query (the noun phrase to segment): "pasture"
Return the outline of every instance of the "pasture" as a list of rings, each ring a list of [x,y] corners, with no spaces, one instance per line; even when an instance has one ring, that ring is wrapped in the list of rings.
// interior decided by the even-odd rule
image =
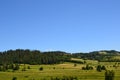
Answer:
[[[5,72],[0,72],[0,80],[12,80],[13,77],[17,77],[17,80],[49,80],[53,77],[58,77],[69,76],[73,76],[78,78],[78,80],[104,80],[104,77],[105,71],[99,72],[96,71],[95,67],[96,67],[98,63],[95,60],[96,64],[93,64],[89,61],[86,63],[90,62],[90,65],[94,67],[94,69],[92,70],[82,70],[82,67],[87,65],[85,64],[76,64],[76,66],[74,66],[74,63],[70,63],[66,62],[61,64],[49,65],[30,65],[26,64],[26,65],[21,64],[20,67],[21,68],[17,71],[14,71],[14,72],[10,70],[9,70]],[[98,64],[105,65],[107,69],[112,70],[116,71],[115,72],[115,80],[120,80],[120,68],[118,64],[117,67],[113,67],[113,64],[114,66],[115,62],[101,62]],[[22,71],[23,66],[24,67],[26,68],[26,71]],[[40,71],[39,68],[42,67],[43,67],[43,70]],[[29,69],[28,70],[28,65],[31,68]]]

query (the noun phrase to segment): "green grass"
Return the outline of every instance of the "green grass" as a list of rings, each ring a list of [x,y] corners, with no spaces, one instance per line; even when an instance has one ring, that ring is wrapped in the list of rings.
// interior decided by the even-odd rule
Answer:
[[[23,65],[20,66],[20,70],[19,71],[11,72],[13,71],[7,72],[0,72],[0,80],[12,80],[13,77],[17,77],[17,80],[41,80],[45,78],[47,79],[45,80],[49,80],[52,77],[56,77],[71,76],[75,76],[79,78],[81,80],[104,80],[104,75],[105,71],[99,72],[98,73],[95,69],[93,70],[81,70],[82,67],[86,65],[84,64],[77,64],[76,68],[75,66],[74,68],[74,63],[69,63],[65,62],[67,63],[52,65],[25,65],[26,67],[27,68],[27,66],[31,66],[29,67],[32,69],[26,69],[26,71],[21,71],[23,67]],[[106,65],[108,69],[111,69],[115,71],[115,80],[119,80],[120,78],[120,67],[114,68],[115,67],[110,67],[116,63],[114,62],[102,62],[98,64],[105,65]],[[41,71],[38,69],[42,66],[43,67],[43,71]],[[97,64],[92,65],[91,63],[91,65],[95,67]]]

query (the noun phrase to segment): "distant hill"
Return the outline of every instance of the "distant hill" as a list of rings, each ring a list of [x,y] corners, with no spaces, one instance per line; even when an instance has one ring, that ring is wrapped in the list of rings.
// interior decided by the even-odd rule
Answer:
[[[109,50],[104,50],[100,51],[95,51],[88,53],[76,53],[71,55],[75,58],[89,59],[92,60],[105,61],[112,61],[110,62],[120,61],[120,52],[119,51],[111,50],[107,51]]]
[[[72,58],[69,56],[71,56],[70,54],[65,52],[59,51],[53,51],[45,52],[41,52],[37,50],[33,50],[25,49],[26,50],[22,49],[17,49],[15,50],[10,50],[2,52],[0,52],[0,64],[10,64],[14,63],[21,64],[57,64],[67,61],[68,61]]]
[[[118,51],[113,50],[109,50],[95,51],[87,53],[72,53],[72,54],[61,51],[56,51],[42,52],[38,50],[21,49],[18,49],[14,50],[10,50],[2,52],[0,52],[0,64],[9,64],[13,63],[26,64],[57,64],[65,62],[70,62],[83,64],[85,62],[76,60],[75,59],[89,60],[93,60],[102,61],[117,62],[120,61],[120,52]]]

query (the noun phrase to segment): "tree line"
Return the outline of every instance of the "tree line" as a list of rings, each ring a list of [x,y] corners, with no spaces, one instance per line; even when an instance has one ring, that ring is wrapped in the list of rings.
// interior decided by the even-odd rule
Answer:
[[[72,53],[72,54],[61,51],[54,51],[42,52],[38,50],[21,49],[15,49],[17,50],[10,50],[2,52],[0,52],[0,65],[5,64],[57,64],[65,62],[70,62],[84,64],[84,62],[76,61],[71,60],[71,58],[80,58],[85,60],[89,59],[91,60],[106,61],[120,61],[120,59],[116,60],[118,59],[114,59],[111,57],[118,55],[120,55],[120,52],[114,50],[106,51],[107,50],[101,51],[95,51],[87,53]]]
[[[120,62],[120,59],[118,58],[114,58],[112,57],[119,56],[120,58],[120,52],[119,51],[111,50],[102,50],[100,51],[95,51],[87,53],[76,53],[72,54],[72,57],[75,58],[80,58],[86,60],[98,60],[100,62]]]
[[[0,63],[1,65],[6,64],[56,64],[61,63],[67,61],[71,60],[70,59],[70,54],[64,53],[66,52],[57,51],[45,52],[41,52],[38,50],[32,50],[32,51],[28,49],[24,50],[25,49],[18,49],[14,50],[10,50],[2,52],[0,52]]]

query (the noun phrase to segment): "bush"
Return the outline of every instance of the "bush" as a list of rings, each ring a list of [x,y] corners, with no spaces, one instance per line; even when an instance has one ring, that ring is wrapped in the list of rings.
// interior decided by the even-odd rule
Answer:
[[[109,70],[105,72],[105,80],[114,80],[114,76],[115,74],[113,70],[111,71]]]
[[[82,67],[82,70],[86,70],[86,67]]]
[[[102,65],[101,70],[106,70],[106,68],[107,67],[103,66]]]
[[[75,67],[78,65],[75,63],[74,66]]]
[[[39,70],[42,71],[43,69],[43,67],[40,67]]]
[[[29,65],[27,68],[30,69],[31,69]]]
[[[17,77],[13,77],[12,80],[17,80]]]
[[[96,70],[99,72],[103,71],[101,70],[106,70],[106,67],[104,66],[98,65]]]
[[[55,67],[52,68],[55,69]]]
[[[99,72],[103,71],[101,69],[101,65],[98,65],[96,70]]]
[[[82,67],[82,70],[93,70],[93,67],[88,65],[85,66],[87,67]]]

